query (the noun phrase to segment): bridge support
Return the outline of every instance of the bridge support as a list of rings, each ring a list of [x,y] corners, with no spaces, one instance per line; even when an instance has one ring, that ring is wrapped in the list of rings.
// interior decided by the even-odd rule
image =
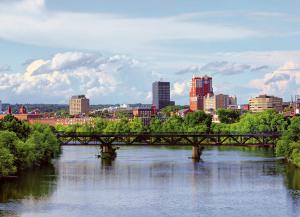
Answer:
[[[202,152],[204,148],[203,146],[195,145],[197,146],[193,146],[192,149],[192,159],[196,161],[199,161],[201,157],[202,153]]]
[[[100,146],[101,148],[101,157],[102,159],[113,160],[116,158],[117,154],[116,152],[117,148],[115,148],[110,145],[102,145]]]

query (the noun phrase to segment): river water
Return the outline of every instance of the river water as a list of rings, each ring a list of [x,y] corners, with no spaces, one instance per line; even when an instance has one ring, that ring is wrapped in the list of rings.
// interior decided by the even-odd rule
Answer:
[[[119,150],[117,159],[113,162],[102,162],[94,156],[98,153],[97,148],[92,146],[85,147],[81,146],[73,147],[64,147],[61,157],[50,167],[28,171],[16,180],[11,180],[0,183],[0,216],[18,216],[31,217],[35,216],[68,217],[98,216],[113,217],[119,216],[130,217],[146,217],[151,216],[160,217],[176,216],[180,217],[207,216],[212,217],[243,216],[300,217],[300,170],[275,158],[271,149],[243,148],[207,148],[203,153],[202,162],[195,163],[188,158],[191,154],[191,148],[151,147],[123,147]]]

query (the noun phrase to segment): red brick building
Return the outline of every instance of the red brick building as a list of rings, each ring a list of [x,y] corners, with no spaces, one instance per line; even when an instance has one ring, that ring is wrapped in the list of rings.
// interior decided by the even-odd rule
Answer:
[[[203,110],[204,108],[204,96],[206,96],[208,94],[213,94],[212,82],[212,78],[206,75],[203,77],[193,77],[191,82],[190,97],[190,110],[192,111]]]

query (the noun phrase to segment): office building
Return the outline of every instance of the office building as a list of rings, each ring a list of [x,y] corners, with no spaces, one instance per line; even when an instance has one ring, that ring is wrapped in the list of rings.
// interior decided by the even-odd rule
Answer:
[[[250,111],[255,112],[259,112],[264,111],[270,109],[274,109],[279,112],[281,112],[283,109],[283,99],[278,97],[266,95],[260,95],[260,96],[253,98],[252,97],[249,101],[249,107]]]
[[[152,83],[152,91],[153,103],[152,101],[153,106],[155,106],[157,110],[159,110],[167,106],[174,105],[175,105],[174,101],[170,101],[170,82],[157,81]]]
[[[213,94],[212,82],[212,78],[206,75],[203,77],[193,77],[191,82],[190,97],[190,110],[192,111],[203,110],[204,108],[204,96],[206,96],[208,94]]]
[[[205,96],[204,97],[204,108],[203,110],[208,113],[214,113],[219,109],[237,109],[237,99],[235,96],[231,96],[222,94],[217,94],[215,95],[211,93],[210,93]]]
[[[69,102],[69,114],[72,115],[87,115],[89,112],[89,99],[86,98],[85,95],[78,95],[76,96],[72,96]]]

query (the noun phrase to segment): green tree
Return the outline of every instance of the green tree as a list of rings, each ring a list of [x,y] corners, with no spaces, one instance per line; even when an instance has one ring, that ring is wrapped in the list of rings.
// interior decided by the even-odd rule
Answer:
[[[171,114],[171,112],[176,112],[184,108],[184,106],[176,105],[172,106],[167,106],[161,109],[160,112],[161,112],[167,116],[168,118]]]
[[[138,118],[136,117],[132,119],[133,120],[129,122],[130,132],[135,132],[139,133],[144,131],[144,126],[141,118]]]
[[[162,129],[161,127],[162,132],[183,132],[184,130],[184,128],[183,123],[184,123],[182,118],[177,116],[175,116],[168,118],[162,125]]]
[[[106,127],[107,127],[108,123],[109,122],[102,118],[95,118],[94,121],[94,131],[98,133],[99,133],[103,132]]]
[[[30,133],[30,128],[28,123],[17,119],[13,116],[11,115],[7,115],[2,119],[0,121],[0,130],[5,131],[5,130],[13,132],[15,132],[18,137],[22,139],[26,139]]]
[[[15,173],[16,172],[16,168],[14,164],[14,159],[15,161],[13,154],[11,154],[9,149],[4,147],[1,147],[0,145],[0,179],[2,175],[3,176],[7,176]]]
[[[228,109],[218,109],[217,112],[218,117],[221,123],[229,124],[238,122],[240,117],[240,112],[238,110]]]
[[[104,130],[105,133],[126,133],[130,132],[129,122],[128,119],[124,118],[120,119],[122,120],[109,121],[105,129]]]
[[[162,123],[160,119],[156,117],[154,118],[152,118],[150,122],[150,125],[148,127],[149,131],[152,132],[162,132]]]
[[[212,123],[212,116],[202,111],[198,111],[196,112],[188,113],[184,119],[184,122],[186,126],[191,127],[195,127],[199,125],[204,125],[209,129]]]
[[[279,156],[283,156],[289,159],[296,165],[300,168],[300,117],[293,117],[291,120],[290,124],[284,132],[280,140],[277,142],[276,147],[276,155]]]

